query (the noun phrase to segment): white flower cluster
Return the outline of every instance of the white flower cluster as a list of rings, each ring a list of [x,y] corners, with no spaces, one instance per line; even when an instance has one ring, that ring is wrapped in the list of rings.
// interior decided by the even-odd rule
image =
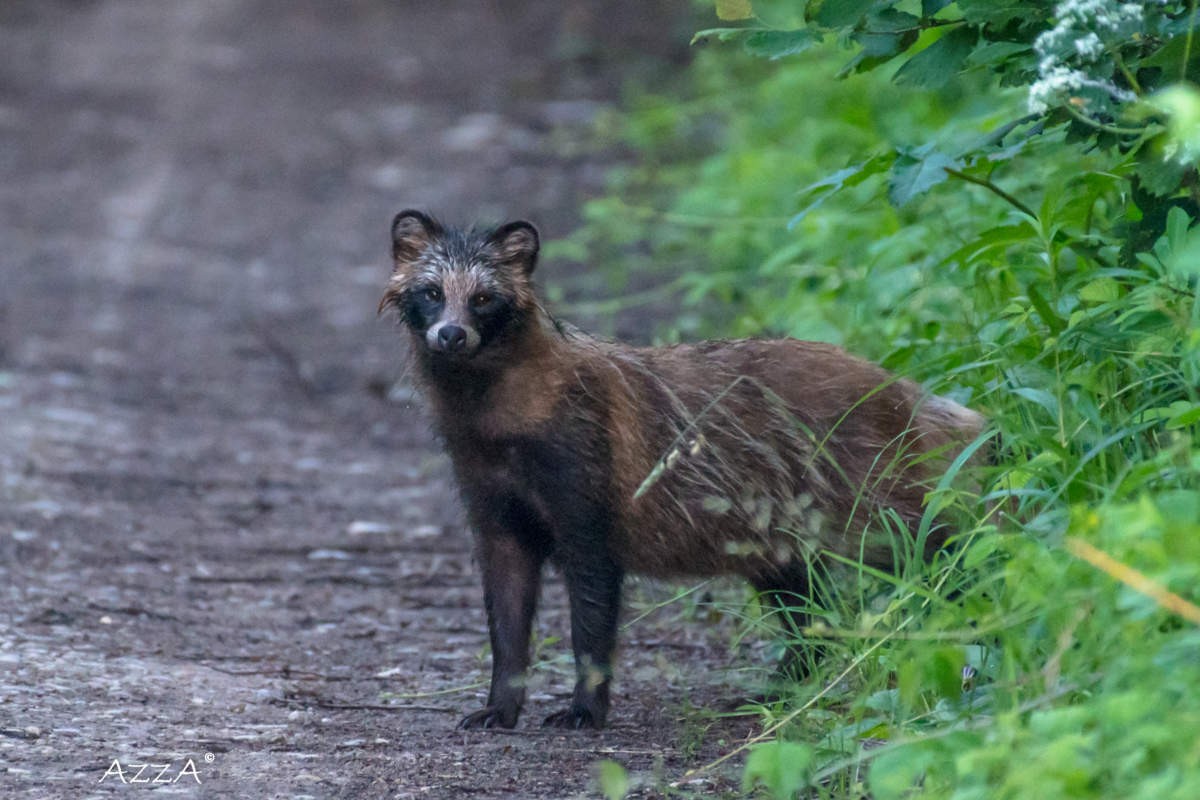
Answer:
[[[1040,114],[1057,104],[1085,95],[1076,105],[1082,104],[1086,112],[1089,99],[1104,99],[1115,104],[1135,100],[1133,93],[1114,84],[1111,79],[1111,64],[1106,64],[1109,48],[1123,44],[1142,31],[1146,6],[1164,6],[1169,0],[1151,0],[1141,3],[1106,0],[1065,0],[1056,5],[1054,15],[1056,25],[1039,35],[1033,46],[1038,60],[1039,79],[1030,87],[1028,101],[1029,111]]]
[[[1081,70],[1056,64],[1041,72],[1041,78],[1030,86],[1028,104],[1030,112],[1039,114],[1044,113],[1052,105],[1056,105],[1083,89],[1092,89],[1106,94],[1114,100],[1121,102],[1130,102],[1136,99],[1136,95],[1113,84],[1110,80],[1093,78]]]

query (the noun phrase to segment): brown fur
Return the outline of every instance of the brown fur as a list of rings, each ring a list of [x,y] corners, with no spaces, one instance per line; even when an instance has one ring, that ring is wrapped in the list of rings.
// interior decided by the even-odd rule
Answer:
[[[795,547],[814,555],[825,550],[855,559],[871,512],[890,507],[915,527],[922,514],[924,495],[953,456],[982,430],[984,418],[828,344],[790,340],[737,340],[658,348],[638,348],[596,340],[579,333],[562,334],[543,316],[508,369],[501,371],[478,402],[479,414],[464,417],[431,386],[435,417],[451,439],[500,441],[516,437],[552,436],[554,428],[568,423],[595,426],[611,442],[611,459],[586,462],[589,478],[606,492],[618,513],[617,552],[627,570],[660,577],[738,574],[751,578],[791,558]],[[864,550],[868,564],[892,567],[892,548],[881,542]],[[662,474],[635,500],[639,488],[660,464]],[[929,543],[940,547],[944,536]]]
[[[573,635],[580,676],[572,709],[549,719],[550,724],[603,725],[621,574],[676,576],[743,575],[764,590],[811,595],[807,569],[829,552],[889,569],[895,562],[894,542],[874,524],[881,509],[891,509],[914,532],[922,516],[925,496],[955,455],[984,428],[983,417],[829,344],[788,340],[736,340],[647,349],[599,340],[557,323],[539,306],[529,281],[537,244],[532,228],[506,226],[479,248],[495,257],[494,265],[446,266],[457,282],[477,268],[501,282],[513,300],[512,323],[468,358],[448,359],[426,347],[422,332],[413,328],[417,372],[449,450],[478,538],[495,653],[492,696],[487,707],[464,720],[465,726],[512,725],[524,697],[519,680],[527,661],[528,626],[542,561],[548,557],[561,565],[571,594]],[[425,245],[406,222],[395,247],[396,271],[384,302],[400,297],[419,271],[429,272],[421,247],[436,247],[441,228],[422,216],[430,227]],[[946,531],[936,528],[926,541],[927,551],[943,545]],[[446,288],[445,309],[457,302]]]

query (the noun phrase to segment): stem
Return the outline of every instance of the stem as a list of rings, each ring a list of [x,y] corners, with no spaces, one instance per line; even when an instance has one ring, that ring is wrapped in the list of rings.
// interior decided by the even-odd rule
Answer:
[[[1180,80],[1186,80],[1187,74],[1187,68],[1192,48],[1193,38],[1196,22],[1197,0],[1192,0],[1190,7],[1190,13],[1189,24],[1185,42],[1185,49],[1180,68]]]
[[[1140,97],[1143,93],[1141,87],[1135,76],[1126,65],[1119,52],[1113,53],[1118,68],[1129,84],[1131,89]]]
[[[1105,124],[1092,119],[1081,113],[1073,106],[1069,102],[1061,106],[1073,117],[1077,120],[1085,124],[1102,131],[1116,135],[1125,136],[1134,136],[1143,135],[1153,126],[1148,126],[1144,128],[1127,128]]]
[[[948,26],[965,24],[966,21],[962,19],[952,20],[922,20],[917,24],[913,26],[891,29],[884,31],[862,31],[866,34],[894,34],[916,32],[920,32],[929,29]]]
[[[1190,602],[1181,596],[1167,590],[1164,586],[1078,537],[1068,537],[1065,542],[1066,549],[1073,555],[1083,560],[1140,593],[1149,597],[1161,607],[1196,624],[1200,624],[1200,607]]]
[[[1006,136],[1018,127],[1025,124],[1039,119],[1042,115],[1034,114],[1027,114],[1027,115],[1011,121],[987,134],[982,141],[982,146],[988,146],[1001,144]],[[1027,133],[1027,137],[1031,138],[1036,128]]]
[[[942,167],[948,174],[968,182],[984,187],[1003,199],[1019,211],[1033,219],[1038,221],[1038,216],[1030,207],[989,180],[976,177],[955,169],[947,167]]]

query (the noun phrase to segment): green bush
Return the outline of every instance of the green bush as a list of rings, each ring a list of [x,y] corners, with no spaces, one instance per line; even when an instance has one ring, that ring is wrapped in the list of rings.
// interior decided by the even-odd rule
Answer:
[[[739,25],[702,31],[685,95],[638,94],[615,133],[638,157],[613,174],[608,194],[587,205],[584,225],[559,251],[598,260],[620,279],[672,292],[685,309],[660,336],[781,335],[836,341],[987,412],[1003,445],[957,548],[893,578],[847,564],[823,631],[838,643],[817,678],[794,688],[790,704],[761,706],[765,737],[746,762],[746,783],[788,797],[801,785],[813,796],[936,797],[1200,797],[1200,625],[1191,615],[1200,601],[1200,203],[1200,94],[1195,2],[944,0],[718,0],[717,14]],[[1107,556],[1094,564],[1071,552]]]

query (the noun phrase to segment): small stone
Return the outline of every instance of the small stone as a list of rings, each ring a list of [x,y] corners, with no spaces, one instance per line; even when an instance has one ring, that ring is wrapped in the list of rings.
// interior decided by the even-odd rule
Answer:
[[[347,529],[347,533],[352,536],[366,535],[371,534],[385,534],[393,532],[393,527],[389,524],[385,522],[364,520],[356,520],[349,525]]]
[[[317,549],[309,552],[308,557],[311,560],[348,560],[352,559],[352,555],[344,551],[335,549]]]
[[[64,511],[63,506],[59,503],[48,498],[43,498],[22,504],[19,509],[23,511],[36,513],[41,515],[44,519],[53,519],[62,515]]]
[[[394,383],[387,393],[386,398],[389,403],[400,405],[407,405],[416,401],[420,400],[420,395],[413,387],[398,383]]]

